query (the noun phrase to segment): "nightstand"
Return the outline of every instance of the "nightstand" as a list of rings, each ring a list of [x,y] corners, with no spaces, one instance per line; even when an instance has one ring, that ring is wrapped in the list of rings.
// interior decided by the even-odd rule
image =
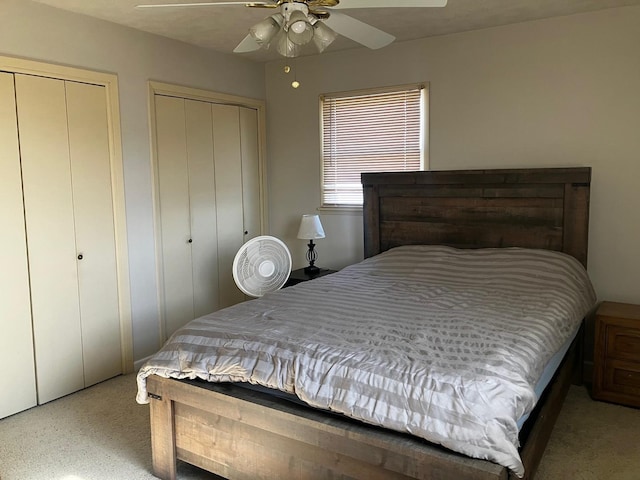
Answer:
[[[336,272],[336,270],[326,269],[322,269],[316,274],[311,275],[304,272],[304,268],[303,268],[292,271],[289,277],[283,288],[289,287],[300,283],[318,278],[327,275],[331,274]]]
[[[631,406],[640,407],[640,305],[636,305],[608,302],[603,302],[597,310],[595,322],[595,340],[594,363],[593,395],[595,399]]]

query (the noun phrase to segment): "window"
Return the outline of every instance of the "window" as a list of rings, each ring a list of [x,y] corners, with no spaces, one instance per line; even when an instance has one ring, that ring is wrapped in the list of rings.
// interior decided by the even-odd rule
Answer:
[[[321,190],[323,207],[335,207],[362,206],[363,200],[360,173],[367,172],[415,171],[426,168],[425,157],[427,89],[424,85],[407,86],[321,96],[321,133],[322,167]]]

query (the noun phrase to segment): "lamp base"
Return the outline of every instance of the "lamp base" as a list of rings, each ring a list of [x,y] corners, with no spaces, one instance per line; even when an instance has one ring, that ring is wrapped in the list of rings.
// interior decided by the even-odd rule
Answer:
[[[320,272],[320,268],[314,265],[310,265],[304,268],[305,275],[306,274],[311,275],[315,275],[319,273]]]

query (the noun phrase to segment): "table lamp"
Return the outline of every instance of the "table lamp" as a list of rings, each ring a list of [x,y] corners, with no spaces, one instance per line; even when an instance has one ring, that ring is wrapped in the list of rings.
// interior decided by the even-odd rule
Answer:
[[[317,266],[314,265],[317,255],[315,251],[315,245],[313,241],[315,239],[325,238],[325,234],[320,220],[319,215],[305,214],[302,217],[297,237],[299,239],[309,240],[306,257],[310,265],[304,268],[304,272],[311,275],[318,274],[320,270]]]

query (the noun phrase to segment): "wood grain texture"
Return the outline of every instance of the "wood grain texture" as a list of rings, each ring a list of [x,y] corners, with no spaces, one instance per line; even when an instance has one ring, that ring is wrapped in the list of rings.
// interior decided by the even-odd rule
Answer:
[[[164,480],[174,480],[176,473],[176,458],[230,479],[265,479],[281,478],[314,479],[339,478],[349,479],[496,480],[514,480],[518,478],[505,468],[490,462],[469,458],[412,436],[360,423],[339,415],[333,415],[229,384],[209,384],[197,381],[180,381],[153,376],[148,379],[148,391],[163,398],[152,400],[152,435],[154,474]],[[525,479],[533,479],[568,389],[580,340],[578,336],[546,392],[521,432],[521,455],[525,468]]]
[[[152,458],[154,475],[164,480],[176,480],[176,458],[174,416],[174,405],[168,395],[165,395],[165,390],[160,377],[153,376],[148,379],[147,384],[149,391],[155,394],[158,399],[151,401],[150,411]]]
[[[365,196],[364,208],[365,258],[394,247],[407,244],[439,244],[462,248],[517,247],[549,249],[569,253],[586,266],[587,256],[590,168],[556,168],[548,169],[440,171],[362,174]]]
[[[163,407],[162,414],[152,415],[152,422],[166,422],[153,433],[174,436],[176,457],[227,478],[240,479],[294,478],[299,479],[357,479],[504,480],[516,478],[505,468],[490,462],[469,458],[412,436],[387,430],[227,384],[214,384],[166,379],[150,376],[150,393],[161,392],[162,400],[152,400],[152,404],[174,405],[175,415],[169,415],[168,407]],[[364,230],[365,256],[371,256],[393,246],[410,243],[441,243],[470,248],[484,247],[523,246],[565,251],[586,264],[588,205],[590,168],[364,174]],[[521,452],[527,479],[533,478],[565,396],[581,350],[581,334],[576,337],[562,365],[521,432]],[[159,448],[169,452],[169,461],[154,453],[156,475],[168,479],[175,478],[175,465],[171,459],[171,440],[158,441]]]
[[[640,407],[640,306],[636,305],[610,302],[603,302],[597,311],[595,326],[595,348],[593,382],[593,395],[595,399],[631,406]]]
[[[471,459],[463,455],[456,454],[411,436],[365,425],[338,415],[328,415],[314,409],[228,384],[204,384],[200,382],[178,381],[152,376],[153,382],[150,387],[162,392],[162,401],[152,400],[152,405],[175,401],[176,457],[228,478],[244,478],[259,479],[290,478],[409,479],[507,479],[506,469],[490,462]],[[153,471],[162,478],[172,478],[170,473],[165,477],[158,468]]]

